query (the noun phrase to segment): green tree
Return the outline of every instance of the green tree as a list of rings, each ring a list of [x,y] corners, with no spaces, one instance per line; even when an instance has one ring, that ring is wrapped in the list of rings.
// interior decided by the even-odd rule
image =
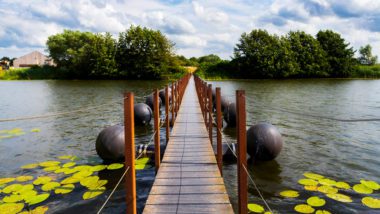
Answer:
[[[377,63],[377,61],[378,57],[372,55],[372,49],[371,45],[368,44],[365,46],[360,47],[359,51],[360,55],[359,60],[360,63],[366,65],[373,65]]]
[[[154,79],[159,78],[164,73],[172,72],[170,69],[177,66],[174,59],[173,48],[174,44],[167,39],[160,31],[157,31],[146,28],[132,26],[124,32],[120,33],[117,48],[116,58],[118,63],[118,67],[123,76],[127,76],[131,78],[142,78],[146,79],[149,78]]]
[[[317,35],[317,39],[319,42],[322,48],[327,54],[327,59],[329,66],[327,71],[331,77],[346,77],[350,75],[354,68],[355,63],[354,54],[353,48],[348,46],[351,44],[345,42],[341,35],[330,30],[324,31],[319,31]]]
[[[294,58],[298,65],[298,71],[296,72],[298,76],[303,77],[322,77],[329,76],[327,72],[329,68],[328,63],[326,59],[326,52],[322,48],[317,40],[310,35],[302,31],[294,31],[296,32],[290,31],[286,37],[290,45],[290,48],[293,54]]]

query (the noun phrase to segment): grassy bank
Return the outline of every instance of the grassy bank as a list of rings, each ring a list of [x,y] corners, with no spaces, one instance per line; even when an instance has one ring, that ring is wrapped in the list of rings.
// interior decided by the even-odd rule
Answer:
[[[378,65],[360,65],[356,66],[355,70],[351,75],[352,78],[380,78],[380,64],[376,64]]]

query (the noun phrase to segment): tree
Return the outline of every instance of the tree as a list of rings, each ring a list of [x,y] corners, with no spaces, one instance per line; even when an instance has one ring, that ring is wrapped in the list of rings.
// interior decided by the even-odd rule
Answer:
[[[320,45],[327,55],[327,59],[329,66],[327,71],[331,77],[346,77],[350,75],[354,68],[355,63],[354,56],[354,52],[352,47],[349,47],[350,44],[345,42],[341,35],[330,30],[324,31],[319,31],[317,35],[317,39]]]
[[[366,65],[373,65],[377,63],[377,56],[373,56],[372,53],[372,49],[371,45],[367,44],[366,46],[362,47],[360,47],[359,51],[360,55],[359,60],[360,63]]]

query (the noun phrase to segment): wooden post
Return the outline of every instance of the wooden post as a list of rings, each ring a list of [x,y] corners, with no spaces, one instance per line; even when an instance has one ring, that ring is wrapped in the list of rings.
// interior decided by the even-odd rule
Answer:
[[[245,91],[241,90],[236,90],[236,110],[237,115],[236,119],[237,129],[237,136],[238,150],[237,154],[238,158],[238,198],[239,196],[238,206],[239,214],[244,214],[248,213],[247,207],[248,203],[248,193],[247,174],[243,167],[247,168],[246,151],[246,119],[245,96]]]
[[[208,112],[207,109],[207,103],[208,105],[207,98],[207,83],[205,82],[203,83],[204,99],[204,107],[205,111],[204,114],[204,118],[206,126],[207,128],[208,126],[208,119],[207,115],[208,117],[207,112]]]
[[[213,128],[212,111],[212,85],[210,84],[208,84],[208,116],[209,118],[208,123],[208,127],[210,142],[212,146],[213,143],[213,135],[212,137]]]
[[[171,121],[171,126],[174,126],[174,116],[175,118],[174,113],[175,99],[174,92],[175,94],[174,87],[174,82],[172,82],[171,89],[172,87],[171,96],[172,94],[171,98],[172,96],[171,111],[172,118]]]
[[[165,88],[165,116],[166,120],[165,118],[166,134],[166,143],[168,143],[169,139],[169,88],[167,85]]]
[[[156,173],[157,173],[160,166],[160,123],[159,110],[160,112],[159,105],[159,93],[158,89],[155,89],[154,92],[154,129],[155,133],[154,137],[155,151],[155,165]]]
[[[221,91],[220,87],[216,87],[216,114],[217,132],[217,161],[220,172],[223,177],[222,166],[222,161],[223,163],[222,154],[222,136],[221,132],[222,126],[222,122],[221,103]]]
[[[125,176],[126,194],[126,204],[127,214],[137,214],[136,195],[136,185],[135,162],[135,153],[134,130],[134,94],[129,92],[124,94],[124,123],[125,131],[124,129],[125,135],[125,168],[129,167],[129,169]]]

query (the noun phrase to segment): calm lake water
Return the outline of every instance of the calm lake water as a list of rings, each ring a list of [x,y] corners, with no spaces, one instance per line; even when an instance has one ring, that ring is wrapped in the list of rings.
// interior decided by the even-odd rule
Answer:
[[[338,181],[345,181],[352,186],[362,179],[380,181],[380,122],[343,122],[338,119],[365,119],[380,118],[380,80],[254,80],[252,81],[219,81],[211,83],[222,88],[222,95],[234,101],[234,91],[238,89],[246,89],[247,105],[247,120],[248,125],[263,121],[271,123],[276,126],[283,135],[284,143],[283,150],[275,160],[250,166],[252,176],[272,209],[282,213],[293,213],[294,206],[305,202],[308,197],[316,195],[326,199],[326,205],[322,208],[335,213],[377,213],[361,204],[361,200],[365,195],[349,190],[342,193],[352,197],[353,203],[340,203],[326,197],[322,193],[305,191],[297,182],[305,172],[313,172]],[[104,127],[123,123],[122,92],[133,91],[137,97],[137,102],[144,102],[143,97],[151,92],[153,88],[161,88],[167,83],[163,81],[0,81],[0,119],[21,117],[83,109],[87,109],[82,112],[39,119],[7,122],[0,122],[0,130],[19,128],[26,134],[11,138],[0,139],[0,177],[16,177],[22,175],[31,175],[35,177],[47,174],[52,175],[40,168],[31,170],[20,169],[22,165],[50,160],[59,160],[57,156],[68,155],[78,156],[77,164],[96,165],[102,163],[95,150],[95,141],[98,134]],[[111,171],[105,170],[98,173],[99,178],[109,180],[106,192],[90,200],[83,200],[82,196],[86,190],[78,186],[75,190],[66,196],[51,194],[50,198],[41,204],[49,207],[48,213],[94,213],[99,209],[117,182],[124,170]],[[154,168],[137,171],[138,206],[141,212],[154,179]],[[236,163],[226,162],[224,166],[224,177],[231,200],[235,207],[237,198],[236,187]],[[123,184],[121,185],[106,206],[104,213],[124,213],[125,209]],[[136,143],[147,143],[152,133],[152,126],[136,129]],[[285,199],[279,195],[280,191],[290,189],[299,191],[300,197],[293,199]],[[249,189],[249,202],[264,205],[251,183]],[[234,129],[225,128],[224,132],[230,142],[235,140]],[[375,191],[371,196],[380,198],[380,191]],[[41,132],[29,132],[37,127]],[[0,198],[6,195],[0,193]],[[166,138],[162,134],[162,141]]]

